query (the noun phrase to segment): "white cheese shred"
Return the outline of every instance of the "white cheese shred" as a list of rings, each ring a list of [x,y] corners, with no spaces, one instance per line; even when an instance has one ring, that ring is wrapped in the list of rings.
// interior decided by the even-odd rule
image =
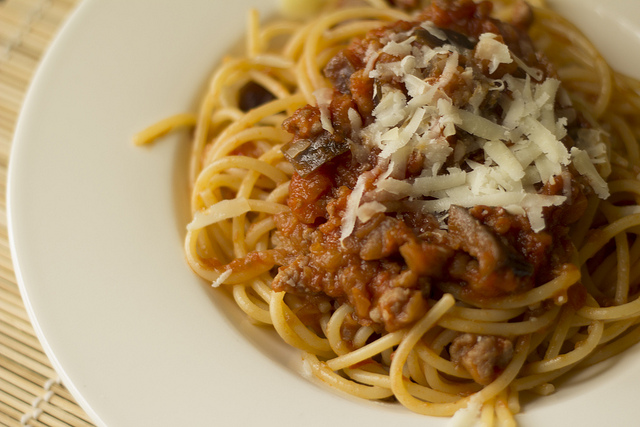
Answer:
[[[365,185],[365,175],[360,175],[352,192],[348,197],[345,211],[341,225],[341,233],[340,242],[343,243],[345,239],[351,235],[354,229],[356,222],[358,209],[360,205],[361,198],[364,193]]]

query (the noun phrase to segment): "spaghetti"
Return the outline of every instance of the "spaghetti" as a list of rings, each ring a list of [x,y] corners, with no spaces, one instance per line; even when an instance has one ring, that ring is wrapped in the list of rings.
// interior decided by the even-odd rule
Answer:
[[[640,239],[640,152],[639,147],[640,83],[611,70],[598,51],[574,26],[538,1],[532,7],[518,1],[439,0],[421,9],[416,2],[372,0],[348,6],[329,0],[320,15],[306,22],[280,20],[261,27],[256,12],[251,12],[245,56],[226,59],[213,75],[197,116],[186,114],[169,118],[135,136],[143,144],[174,128],[195,125],[191,169],[193,221],[188,225],[185,246],[188,263],[199,276],[230,291],[239,307],[256,323],[272,325],[285,342],[303,351],[305,361],[316,377],[336,389],[367,399],[395,399],[415,413],[450,417],[463,408],[474,409],[483,422],[515,422],[521,392],[549,395],[557,378],[620,353],[640,340]]]

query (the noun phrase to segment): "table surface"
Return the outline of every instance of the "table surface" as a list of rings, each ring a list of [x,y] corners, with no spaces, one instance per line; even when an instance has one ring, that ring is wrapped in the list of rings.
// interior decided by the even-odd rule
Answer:
[[[24,96],[34,72],[43,54],[51,41],[79,0],[0,0],[0,325],[0,426],[93,426],[92,422],[60,381],[37,338],[30,322],[18,289],[9,250],[6,214],[6,179],[13,133]]]

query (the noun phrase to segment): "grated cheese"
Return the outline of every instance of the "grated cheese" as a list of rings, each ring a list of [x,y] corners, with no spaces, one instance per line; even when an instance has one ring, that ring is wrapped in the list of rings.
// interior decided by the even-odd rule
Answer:
[[[357,216],[357,212],[360,205],[360,201],[363,195],[365,187],[365,175],[360,175],[352,192],[347,199],[347,204],[341,227],[341,236],[340,241],[342,244],[344,240],[351,235],[355,226]]]
[[[475,49],[475,57],[479,59],[488,61],[490,62],[489,73],[492,74],[496,71],[500,64],[508,64],[513,62],[510,51],[505,44],[496,39],[498,35],[491,33],[485,33],[480,36]]]
[[[360,221],[364,223],[368,222],[375,214],[387,211],[386,208],[382,203],[375,201],[372,202],[368,202],[363,204],[358,208],[357,212],[357,216]]]
[[[486,156],[496,162],[499,167],[504,169],[509,176],[514,180],[521,180],[524,176],[524,169],[514,154],[502,141],[496,140],[486,141],[483,147]]]
[[[322,88],[313,92],[313,94],[316,99],[317,105],[320,111],[321,115],[321,123],[323,128],[330,133],[334,133],[334,129],[332,124],[330,112],[329,108],[332,98],[333,89],[327,88]]]
[[[382,84],[374,84],[375,96],[381,98],[371,114],[376,119],[365,127],[355,111],[348,115],[354,129],[360,129],[361,144],[377,153],[387,167],[374,183],[364,202],[365,186],[361,176],[348,200],[341,231],[341,242],[351,234],[357,221],[367,222],[376,213],[385,212],[384,198],[403,201],[403,206],[443,216],[452,205],[467,207],[479,205],[502,207],[515,214],[526,215],[535,231],[542,231],[545,226],[542,208],[564,204],[571,191],[570,185],[565,187],[561,196],[538,195],[536,188],[563,173],[572,161],[578,173],[585,177],[598,195],[605,199],[609,193],[607,185],[594,165],[609,165],[601,131],[587,129],[579,130],[576,145],[570,152],[562,141],[567,135],[567,117],[557,117],[555,108],[557,104],[569,106],[570,102],[558,79],[548,78],[542,82],[543,72],[524,63],[494,34],[482,34],[472,52],[450,44],[444,31],[427,22],[421,26],[443,42],[443,46],[432,48],[425,45],[413,46],[416,37],[408,33],[386,42],[381,51],[403,59],[388,63],[377,63],[379,52],[367,52],[368,76]],[[477,67],[461,67],[460,63],[469,64],[470,55],[477,61],[488,61],[491,74],[501,65],[515,62],[526,74],[524,79],[507,74],[497,80],[480,74]],[[490,115],[481,108],[489,95],[494,96],[496,92],[503,116]],[[421,176],[409,179],[405,177],[407,164],[416,155],[423,163]],[[469,87],[460,100],[450,98],[449,85],[453,83]],[[479,163],[465,157],[478,151],[485,157]],[[443,71],[436,77],[430,75],[435,60]],[[388,81],[403,83],[406,93],[392,85]],[[322,93],[317,98],[319,104],[328,105]],[[472,170],[466,173],[462,168],[462,162]],[[448,141],[455,136],[455,147]]]
[[[574,146],[571,151],[571,155],[575,169],[581,174],[586,177],[595,192],[600,198],[604,199],[608,198],[610,194],[607,183],[599,174],[586,151],[581,150]]]

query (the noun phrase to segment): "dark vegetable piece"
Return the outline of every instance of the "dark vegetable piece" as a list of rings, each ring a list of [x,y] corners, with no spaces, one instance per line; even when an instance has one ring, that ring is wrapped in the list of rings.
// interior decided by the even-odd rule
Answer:
[[[274,100],[275,96],[262,86],[252,81],[250,81],[241,88],[239,92],[238,107],[245,112]]]
[[[300,176],[304,177],[327,162],[349,150],[349,144],[345,141],[336,141],[329,132],[325,131],[313,139],[295,139],[284,146],[282,150],[286,158],[294,167]]]
[[[470,50],[474,48],[477,43],[466,36],[466,35],[450,29],[440,29],[446,35],[446,40],[443,40],[435,36],[430,32],[422,27],[419,27],[414,30],[414,34],[425,42],[429,47],[440,47],[447,43],[461,48]]]

